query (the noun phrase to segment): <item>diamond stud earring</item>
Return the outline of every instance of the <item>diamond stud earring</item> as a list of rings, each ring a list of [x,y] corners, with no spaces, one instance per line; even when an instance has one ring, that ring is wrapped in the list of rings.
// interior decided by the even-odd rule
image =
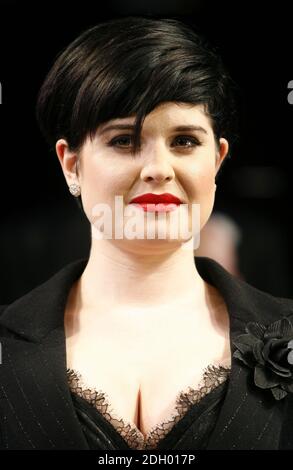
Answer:
[[[69,185],[69,190],[72,195],[76,197],[80,196],[81,192],[80,190],[80,186],[78,184],[72,183],[74,184]]]

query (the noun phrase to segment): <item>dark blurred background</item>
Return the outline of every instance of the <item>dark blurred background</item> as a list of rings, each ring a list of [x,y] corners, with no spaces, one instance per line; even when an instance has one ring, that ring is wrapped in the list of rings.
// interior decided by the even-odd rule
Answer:
[[[193,24],[217,46],[233,78],[240,85],[240,137],[218,181],[215,209],[215,215],[222,215],[232,229],[231,241],[233,261],[231,270],[256,287],[277,296],[293,297],[293,288],[291,202],[291,178],[293,106],[288,101],[288,82],[293,79],[292,14],[284,3],[237,2],[232,6],[227,2],[195,1],[148,1],[98,2],[85,0],[77,3],[66,1],[21,2],[0,0],[0,80],[2,87],[2,103],[0,107],[1,199],[0,264],[0,304],[10,302],[42,282],[68,262],[88,255],[90,244],[88,223],[69,193],[56,155],[50,153],[40,134],[35,119],[35,102],[39,88],[57,53],[86,28],[106,19],[119,16],[147,14],[159,17],[174,17]],[[221,240],[230,240],[231,232],[222,231],[218,239],[214,231],[209,237],[213,244],[206,242],[203,253],[217,257],[225,264]]]

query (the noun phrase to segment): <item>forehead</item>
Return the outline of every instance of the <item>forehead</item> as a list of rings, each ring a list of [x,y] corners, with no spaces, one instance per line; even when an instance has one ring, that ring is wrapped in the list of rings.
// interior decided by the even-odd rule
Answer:
[[[203,130],[207,135],[213,133],[211,120],[205,112],[204,106],[201,104],[193,105],[195,104],[184,103],[166,102],[160,104],[149,113],[145,117],[142,128],[143,132],[161,132],[177,128],[175,127],[194,126],[195,130]],[[110,127],[121,124],[126,125],[133,125],[135,121],[135,116],[128,116],[130,117],[112,119],[102,124],[99,128],[99,133],[102,133]]]

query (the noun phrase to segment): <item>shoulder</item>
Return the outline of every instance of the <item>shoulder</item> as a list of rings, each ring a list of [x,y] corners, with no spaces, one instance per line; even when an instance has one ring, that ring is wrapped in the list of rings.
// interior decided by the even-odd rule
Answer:
[[[0,305],[0,320],[1,318],[1,317],[8,305]],[[0,327],[1,329],[1,324]]]
[[[2,313],[6,307],[6,305],[0,305],[0,317]]]
[[[51,331],[64,322],[64,308],[66,299],[74,282],[80,277],[87,263],[88,258],[82,258],[64,265],[43,282],[35,287],[31,290],[7,305],[0,306],[0,335],[5,336],[13,334],[19,336],[24,339],[39,341]]]
[[[272,308],[273,311],[277,311],[287,315],[293,314],[293,299],[288,297],[277,296],[263,290],[261,290],[245,281],[239,278],[238,284],[244,295],[247,300],[252,300],[254,305],[264,308],[268,307]]]
[[[11,334],[7,328],[1,324],[1,319],[4,312],[9,305],[0,305],[0,338],[6,336],[10,336]]]
[[[207,282],[217,288],[220,293],[228,305],[234,317],[246,322],[249,321],[258,321],[268,323],[285,316],[289,316],[293,314],[293,299],[289,298],[275,296],[269,293],[259,289],[241,278],[232,274],[228,271],[218,262],[208,257],[198,257],[196,260],[196,265],[201,276]]]
[[[274,295],[270,293],[260,289],[241,279],[236,279],[234,285],[237,286],[237,296],[239,300],[234,299],[239,308],[239,316],[243,321],[247,322],[249,321],[262,323],[264,325],[273,325],[274,323],[287,317],[293,326],[293,299]]]

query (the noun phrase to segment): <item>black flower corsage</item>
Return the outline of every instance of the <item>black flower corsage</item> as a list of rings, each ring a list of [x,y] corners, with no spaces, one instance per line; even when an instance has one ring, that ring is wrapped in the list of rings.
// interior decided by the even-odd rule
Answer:
[[[286,317],[266,326],[257,322],[249,322],[245,327],[246,334],[243,334],[234,339],[233,343],[237,348],[233,356],[241,361],[248,366],[254,369],[254,381],[255,385],[263,389],[270,389],[275,399],[279,400],[285,397],[289,391],[293,394],[293,323]]]

